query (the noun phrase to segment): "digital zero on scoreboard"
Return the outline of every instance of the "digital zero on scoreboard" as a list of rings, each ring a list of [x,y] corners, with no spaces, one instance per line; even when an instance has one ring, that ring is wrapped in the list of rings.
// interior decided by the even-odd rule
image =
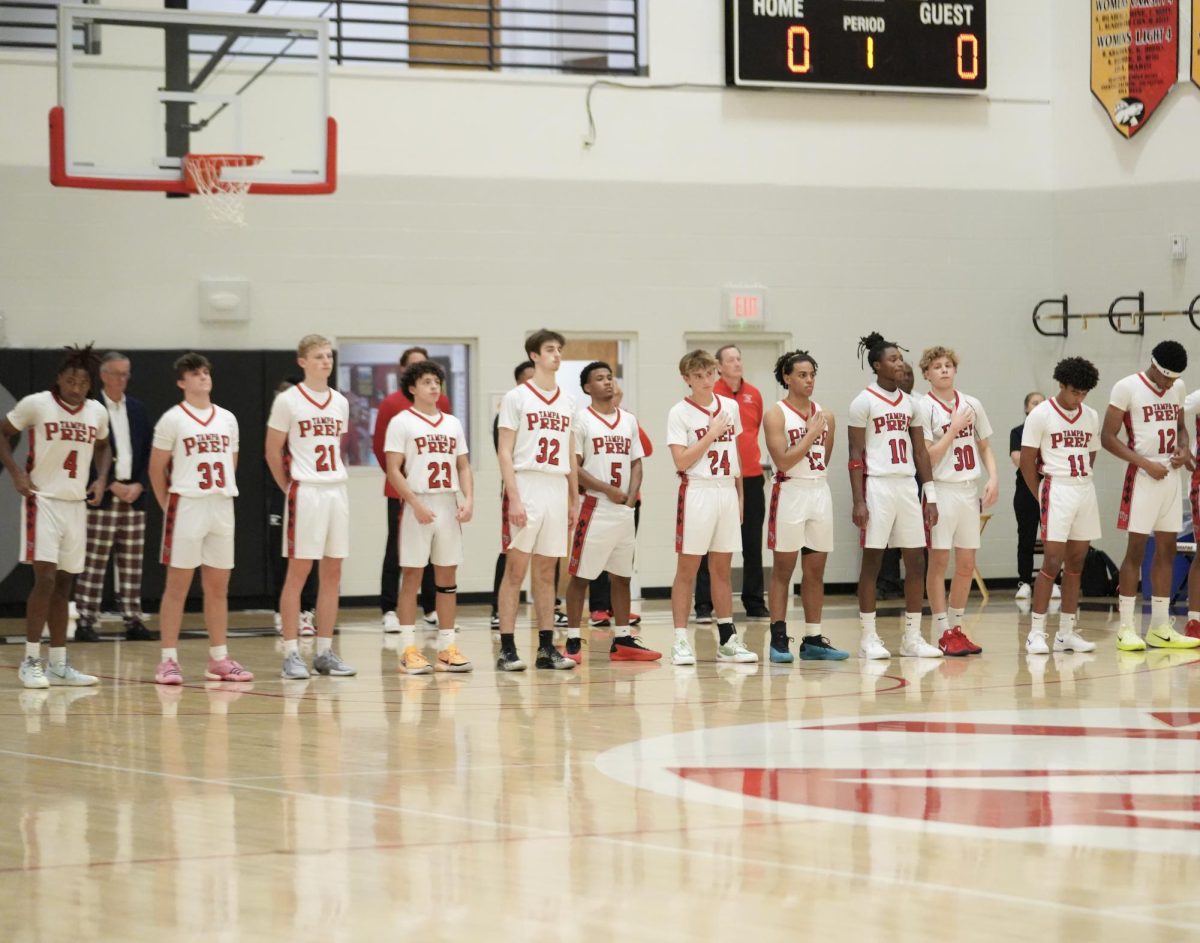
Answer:
[[[940,0],[726,0],[727,84],[739,86],[812,87],[943,93],[981,93],[987,88],[986,0],[947,3]]]

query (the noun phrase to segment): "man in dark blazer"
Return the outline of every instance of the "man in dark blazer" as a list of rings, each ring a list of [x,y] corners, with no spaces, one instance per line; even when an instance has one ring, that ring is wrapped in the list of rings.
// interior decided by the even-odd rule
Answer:
[[[108,411],[110,423],[109,439],[114,452],[108,482],[101,505],[88,508],[88,532],[85,570],[76,581],[75,597],[78,613],[75,642],[100,641],[97,630],[105,577],[110,558],[115,554],[115,567],[125,626],[125,638],[129,641],[151,641],[159,639],[159,633],[146,629],[141,604],[141,591],[148,494],[148,465],[152,442],[153,429],[142,403],[125,393],[131,373],[130,361],[124,354],[112,350],[102,358],[100,369],[101,390],[99,398]]]

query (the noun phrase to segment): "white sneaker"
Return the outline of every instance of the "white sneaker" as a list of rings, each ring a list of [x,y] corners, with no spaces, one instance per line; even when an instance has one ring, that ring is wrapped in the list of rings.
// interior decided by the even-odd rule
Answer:
[[[870,660],[877,659],[890,659],[891,653],[886,649],[877,633],[870,636],[864,636],[861,641],[858,654],[860,659]]]
[[[98,678],[81,672],[75,669],[68,663],[57,666],[48,664],[45,674],[50,686],[60,686],[83,687],[98,684]]]
[[[1116,641],[1116,647],[1121,651],[1144,651],[1146,647],[1145,641],[1142,638],[1135,627],[1128,625],[1121,625],[1118,630]]]
[[[299,621],[299,635],[309,637],[316,635],[315,621],[315,613],[310,610],[304,610],[300,612]]]
[[[273,626],[276,634],[281,634],[282,628],[282,620],[279,612],[274,612],[273,617]]]
[[[1051,599],[1057,600],[1061,598],[1061,590],[1059,585],[1056,583],[1052,585]]]
[[[423,614],[422,618],[425,624],[432,626],[438,626],[438,618],[435,610],[432,612],[428,612]]]
[[[1084,652],[1091,652],[1096,648],[1095,643],[1086,640],[1073,630],[1065,636],[1056,633],[1054,644],[1054,651],[1059,652],[1065,651]]]
[[[391,633],[399,632],[401,627],[397,615],[395,611],[388,611],[382,615],[382,624],[384,632]]]
[[[754,663],[758,662],[758,655],[746,649],[735,632],[725,645],[718,645],[716,658],[718,662]]]
[[[1015,599],[1020,600],[1026,600],[1031,598],[1032,590],[1030,584],[1023,582],[1018,582],[1015,595]]]
[[[19,667],[18,676],[24,687],[30,689],[42,689],[49,688],[50,684],[40,659],[32,657],[26,657]]]
[[[1027,654],[1036,655],[1046,655],[1050,653],[1045,632],[1041,632],[1031,631],[1027,637],[1025,646]]]
[[[915,632],[910,634],[905,634],[901,641],[900,652],[901,657],[940,658],[944,656],[940,649],[926,641],[920,634]]]
[[[685,640],[677,640],[674,644],[672,650],[672,663],[675,665],[695,665],[695,655],[689,643]]]

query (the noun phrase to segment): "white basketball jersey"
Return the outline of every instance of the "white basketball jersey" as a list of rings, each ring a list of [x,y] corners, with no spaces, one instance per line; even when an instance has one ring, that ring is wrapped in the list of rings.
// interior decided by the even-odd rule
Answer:
[[[503,400],[499,415],[499,427],[512,430],[516,433],[513,454],[514,469],[518,471],[533,471],[566,476],[571,472],[572,425],[574,409],[573,400],[558,387],[551,394],[541,390],[530,380],[507,392]]]
[[[1193,444],[1197,455],[1200,456],[1200,389],[1186,396],[1184,403],[1184,410],[1186,415],[1195,415],[1195,428],[1193,434]]]
[[[708,448],[684,474],[689,478],[723,480],[732,480],[741,475],[740,462],[735,440],[742,430],[739,406],[733,400],[714,393],[714,401],[707,409],[686,397],[672,408],[668,416],[667,444],[688,447],[704,437],[716,415],[723,413],[730,425],[722,436],[709,444]]]
[[[1135,453],[1167,465],[1177,445],[1178,423],[1183,416],[1186,391],[1182,379],[1178,379],[1165,390],[1159,390],[1142,372],[1121,379],[1113,386],[1109,404],[1123,411],[1127,444]]]
[[[933,469],[934,481],[965,482],[977,480],[983,473],[977,441],[989,439],[994,432],[980,401],[976,398],[956,391],[953,403],[944,402],[933,393],[925,394],[919,406],[926,442],[937,444],[947,434],[954,414],[970,408],[974,411],[975,419],[961,430],[953,443]]]
[[[237,419],[232,413],[214,404],[206,411],[180,403],[162,415],[154,428],[153,447],[171,452],[169,476],[171,493],[192,497],[203,497],[213,495],[237,496],[236,473],[236,457],[239,450],[239,431]]]
[[[1100,425],[1096,411],[1083,403],[1074,413],[1065,412],[1053,397],[1044,401],[1032,410],[1026,418],[1022,438],[1022,447],[1038,448],[1042,473],[1046,477],[1063,479],[1090,480],[1091,472],[1090,453],[1098,450]]]
[[[51,390],[23,397],[6,416],[16,430],[30,429],[28,456],[26,468],[36,492],[50,498],[79,501],[86,498],[89,475],[96,441],[108,438],[109,418],[106,408],[99,401],[87,399],[78,407],[69,407]]]
[[[577,415],[575,423],[576,449],[581,458],[581,468],[591,476],[623,490],[628,490],[633,460],[644,458],[636,417],[620,408],[610,415],[599,414],[589,405]],[[586,494],[607,500],[605,495],[589,489]]]
[[[911,452],[910,427],[921,425],[921,420],[914,408],[912,398],[899,389],[889,393],[873,382],[851,402],[848,421],[850,426],[865,429],[865,474],[874,477],[914,477],[915,466]]]
[[[453,494],[460,490],[457,468],[457,457],[469,453],[461,422],[454,416],[443,412],[431,417],[410,407],[390,419],[386,433],[384,452],[404,454],[404,474],[410,489],[417,494]]]
[[[340,445],[348,426],[349,408],[346,397],[332,388],[318,395],[300,383],[275,396],[268,422],[268,428],[287,433],[287,465],[290,478],[297,482],[333,483],[345,481],[348,476],[342,460]]]
[[[827,477],[826,449],[828,438],[828,426],[812,443],[807,454],[787,471],[776,475],[776,480],[784,482],[793,479],[823,479]],[[808,422],[812,420],[820,410],[819,404],[810,400],[810,409],[806,416],[785,400],[781,400],[776,405],[784,417],[785,439],[786,448],[791,448],[808,434]]]

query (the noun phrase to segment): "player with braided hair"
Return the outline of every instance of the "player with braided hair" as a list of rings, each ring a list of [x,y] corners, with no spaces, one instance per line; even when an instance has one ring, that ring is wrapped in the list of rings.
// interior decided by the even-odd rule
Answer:
[[[1043,565],[1036,578],[1032,601],[1032,625],[1026,641],[1026,653],[1033,655],[1049,654],[1045,625],[1052,587],[1059,570],[1063,569],[1060,622],[1053,646],[1055,651],[1091,652],[1096,645],[1080,636],[1075,628],[1083,564],[1090,542],[1101,537],[1100,520],[1092,473],[1100,437],[1098,414],[1083,402],[1087,395],[1097,384],[1100,376],[1093,363],[1075,356],[1057,363],[1053,376],[1059,384],[1060,393],[1036,406],[1027,418],[1022,435],[1020,469],[1025,484],[1040,500],[1042,536],[1044,548]]]
[[[22,562],[32,565],[34,581],[26,606],[26,653],[19,669],[19,679],[26,688],[95,685],[98,678],[78,671],[66,662],[66,640],[69,602],[75,575],[84,571],[87,527],[86,502],[95,505],[102,499],[111,460],[108,438],[108,412],[100,402],[87,398],[100,360],[90,345],[66,347],[51,389],[23,397],[0,423],[0,460],[22,498]],[[17,467],[8,440],[29,429],[29,450],[26,470]],[[50,632],[49,664],[43,669],[39,654],[43,627],[48,624]],[[97,479],[88,488],[89,471],[95,460]]]
[[[827,459],[832,450],[837,422],[812,399],[818,367],[815,358],[805,350],[794,350],[780,356],[773,371],[777,382],[788,391],[786,397],[765,413],[764,426],[767,448],[775,467],[768,517],[768,548],[774,553],[768,599],[771,623],[770,661],[789,664],[794,658],[789,650],[786,619],[792,577],[798,557],[802,555],[801,595],[806,626],[799,650],[801,660],[842,660],[849,654],[836,648],[820,633],[824,596],[823,584],[826,561],[833,544],[833,506],[827,479]]]
[[[924,565],[925,532],[938,522],[936,495],[921,420],[910,396],[900,389],[906,366],[899,345],[874,332],[861,338],[857,349],[875,374],[875,381],[856,397],[850,408],[848,424],[850,485],[854,501],[852,519],[861,532],[862,559],[858,587],[861,632],[859,655],[866,660],[891,658],[876,631],[876,580],[884,550],[890,545],[901,547],[905,566],[905,626],[899,653],[906,657],[941,657],[942,651],[925,640],[920,631],[924,594]],[[921,490],[923,507],[913,480],[915,474]]]

